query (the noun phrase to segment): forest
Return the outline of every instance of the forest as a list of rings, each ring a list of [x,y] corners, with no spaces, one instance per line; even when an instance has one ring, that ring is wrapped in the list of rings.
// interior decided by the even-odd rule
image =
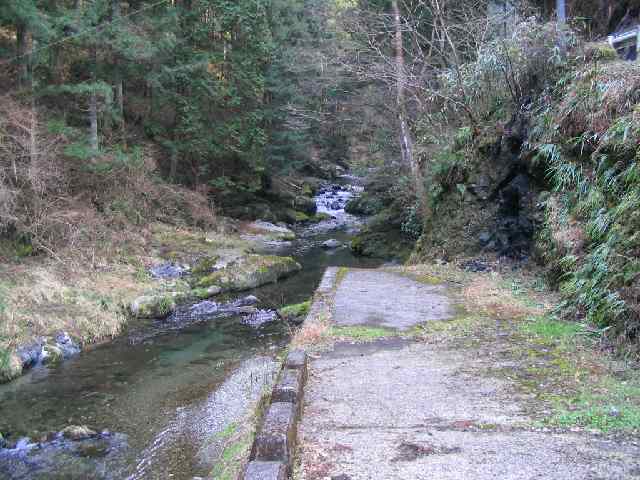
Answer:
[[[538,327],[562,344],[554,364],[562,369],[564,356],[584,354],[582,343],[633,370],[640,359],[640,77],[640,0],[0,0],[0,385],[44,367],[54,369],[81,352],[100,371],[96,354],[103,346],[132,366],[154,361],[176,346],[157,339],[229,317],[242,318],[242,325],[267,324],[269,341],[330,336],[336,327],[301,327],[326,268],[401,268],[428,283],[452,274],[450,285],[463,285],[471,274],[517,298],[526,290],[550,298],[548,308],[512,313]],[[16,447],[20,434],[33,438],[64,427],[56,421],[75,414],[63,410],[45,421],[24,414],[23,421],[6,421],[0,405],[0,478],[33,478],[1,457],[6,444]],[[565,412],[572,422],[618,428],[596,401],[583,416]],[[639,389],[624,397],[630,426],[640,429]],[[507,307],[476,299],[481,287],[460,301],[481,303],[485,315],[511,316]],[[263,340],[235,331],[232,352],[248,352]],[[20,398],[41,398],[26,388],[21,395],[2,392],[0,401],[20,409]],[[193,333],[225,347],[220,330]],[[117,350],[120,339],[154,347]],[[184,479],[203,470],[181,464]],[[208,368],[231,360],[209,357]],[[181,372],[180,387],[196,390]],[[145,445],[151,440],[143,436],[132,441]]]

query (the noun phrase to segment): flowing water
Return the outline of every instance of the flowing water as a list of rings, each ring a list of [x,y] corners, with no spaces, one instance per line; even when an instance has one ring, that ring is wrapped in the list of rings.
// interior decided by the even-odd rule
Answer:
[[[289,329],[279,321],[256,329],[242,323],[238,315],[220,314],[203,323],[193,324],[179,330],[159,330],[157,322],[148,329],[153,335],[126,334],[111,343],[97,347],[54,368],[37,368],[16,381],[0,387],[0,431],[13,440],[29,437],[19,443],[20,448],[0,451],[0,478],[13,479],[187,479],[209,473],[220,452],[222,435],[235,422],[242,421],[266,384],[270,384],[277,372],[274,357],[287,343]],[[378,261],[354,257],[347,246],[359,224],[359,219],[344,212],[344,203],[359,189],[347,177],[341,186],[329,186],[316,197],[318,211],[333,216],[330,220],[298,229],[299,240],[268,249],[277,253],[294,256],[303,266],[302,272],[284,281],[249,292],[260,299],[262,308],[275,308],[284,304],[304,301],[312,295],[326,267],[334,265],[374,267]],[[87,425],[104,433],[96,443],[81,446],[50,435],[69,425]],[[330,239],[340,241],[344,246],[332,249],[323,248],[322,243]],[[37,443],[46,439],[46,449]]]

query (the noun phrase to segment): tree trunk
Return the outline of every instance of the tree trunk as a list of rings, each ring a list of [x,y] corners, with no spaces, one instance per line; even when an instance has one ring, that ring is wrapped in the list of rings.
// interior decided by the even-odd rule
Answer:
[[[97,77],[96,73],[97,67],[97,50],[95,45],[91,47],[92,75],[92,80],[93,88],[90,95],[89,110],[90,134],[90,148],[92,157],[97,156],[99,151],[98,128],[98,103],[96,87]]]
[[[556,0],[557,25],[558,33],[558,41],[561,54],[564,55],[566,52],[566,40],[565,36],[566,18],[566,4],[565,0]]]
[[[114,73],[115,97],[118,114],[119,125],[120,129],[121,139],[125,151],[127,147],[126,130],[126,125],[124,113],[124,85],[122,73],[120,68],[119,59],[115,55],[114,66]],[[121,0],[113,0],[113,18],[115,22],[119,22],[121,19]]]
[[[29,28],[28,30],[27,24],[21,23],[16,26],[16,57],[18,68],[18,80],[20,86],[28,86],[30,82],[30,43],[31,45]]]
[[[37,114],[36,95],[34,89],[33,75],[29,75],[29,82],[31,101],[31,114],[30,137],[30,145],[29,150],[31,165],[33,166],[37,160],[38,153],[37,148]],[[35,50],[35,41],[32,40],[28,57],[29,63],[28,68],[29,72],[33,70],[33,66],[31,63],[33,60],[33,50]]]
[[[397,0],[392,0],[391,4],[394,20],[394,26],[395,34],[394,38],[397,94],[396,99],[398,116],[400,131],[400,145],[402,162],[411,169],[414,180],[416,194],[421,212],[424,216],[426,214],[427,200],[422,172],[421,168],[414,155],[412,135],[408,124],[406,110],[405,97],[405,93],[407,81],[405,67],[402,25],[399,7]]]

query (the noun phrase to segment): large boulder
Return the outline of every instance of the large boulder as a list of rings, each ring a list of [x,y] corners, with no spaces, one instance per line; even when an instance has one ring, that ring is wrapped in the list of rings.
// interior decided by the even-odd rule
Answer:
[[[280,279],[299,271],[303,267],[292,258],[267,255],[248,255],[224,268],[196,280],[196,287],[201,288],[219,287],[222,292],[227,292],[247,290],[271,283],[275,283]]]
[[[294,232],[288,228],[261,220],[257,220],[246,225],[243,229],[246,233],[244,235],[252,238],[255,236],[261,237],[267,241],[290,241],[295,240],[296,236]]]
[[[329,239],[321,244],[322,248],[330,250],[340,248],[342,245],[342,243],[335,239]]]

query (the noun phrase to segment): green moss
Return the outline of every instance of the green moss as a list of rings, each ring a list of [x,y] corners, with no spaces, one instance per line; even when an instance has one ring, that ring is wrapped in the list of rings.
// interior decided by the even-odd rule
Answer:
[[[311,305],[311,300],[309,300],[304,302],[296,304],[288,305],[278,310],[279,315],[285,320],[289,320],[305,316],[308,312]]]
[[[253,437],[252,432],[247,432],[239,438],[228,443],[225,447],[220,457],[217,461],[210,475],[214,480],[234,480],[238,477],[245,459],[249,452]]]
[[[339,267],[339,268],[336,274],[336,286],[340,285],[340,284],[344,279],[349,271],[349,267]]]
[[[364,252],[364,246],[365,246],[363,237],[357,236],[352,239],[350,243],[350,247],[353,252],[358,255],[362,255]]]
[[[196,261],[192,267],[192,273],[195,275],[201,275],[206,274],[212,271],[219,260],[221,256],[217,255],[209,255],[201,258]]]
[[[332,218],[329,214],[322,212],[318,213],[317,213],[312,217],[311,221],[315,223],[320,223],[320,222],[328,220]]]
[[[167,293],[159,293],[150,295],[146,295],[139,297],[132,302],[129,309],[132,315],[137,318],[161,318],[166,316],[175,310],[177,303],[181,303],[189,299],[189,292],[169,292]]]
[[[296,223],[302,223],[310,221],[310,216],[303,212],[298,211],[294,211],[294,218]]]
[[[302,185],[302,193],[303,195],[308,197],[312,197],[314,193],[314,191],[311,185],[306,183]]]
[[[347,338],[358,341],[370,341],[382,338],[397,336],[400,334],[398,331],[380,327],[362,326],[331,326],[327,334],[329,337],[343,338]]]
[[[424,274],[416,277],[414,278],[419,282],[424,284],[433,285],[440,285],[444,282],[443,281],[442,279],[436,276],[428,274]]]
[[[236,433],[238,429],[238,425],[237,424],[232,422],[232,423],[228,424],[222,431],[219,432],[214,436],[218,439],[225,440],[229,438],[234,434]]]

